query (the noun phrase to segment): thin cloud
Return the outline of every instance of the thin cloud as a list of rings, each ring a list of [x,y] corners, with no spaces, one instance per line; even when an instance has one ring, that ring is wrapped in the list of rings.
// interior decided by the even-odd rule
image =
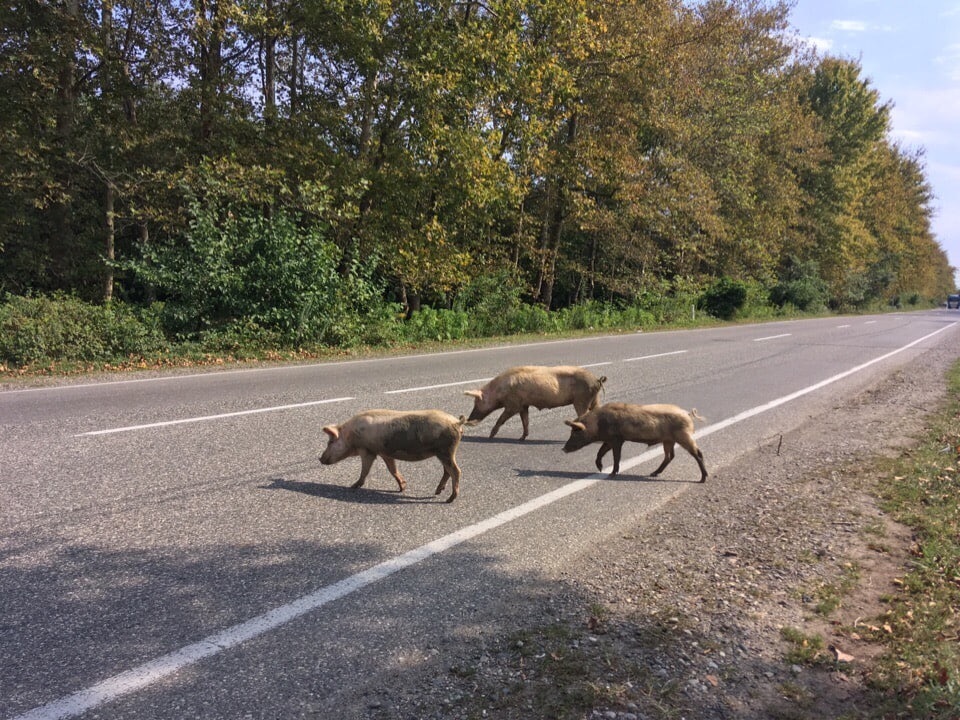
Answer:
[[[960,43],[955,43],[944,48],[943,52],[935,57],[935,61],[937,64],[945,67],[945,74],[951,81],[960,82]]]
[[[890,25],[879,25],[875,24],[871,25],[864,21],[854,20],[833,20],[830,25],[830,29],[833,31],[850,33],[881,32],[891,32],[895,29]]]
[[[850,20],[835,20],[831,22],[830,29],[845,32],[865,32],[868,28],[866,23],[862,21]]]

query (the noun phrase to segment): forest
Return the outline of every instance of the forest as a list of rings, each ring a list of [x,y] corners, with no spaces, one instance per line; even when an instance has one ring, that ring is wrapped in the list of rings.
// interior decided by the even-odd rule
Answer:
[[[278,345],[376,343],[405,326],[431,324],[427,336],[543,329],[562,314],[633,312],[637,323],[707,298],[706,311],[728,316],[747,301],[779,311],[926,305],[954,290],[953,270],[931,230],[932,191],[925,177],[923,149],[905,147],[891,139],[890,107],[853,59],[815,54],[790,31],[789,3],[752,0],[125,0],[18,0],[0,7],[0,335],[0,362],[25,362],[43,312],[109,318],[98,332],[156,344],[207,337],[238,338]]]

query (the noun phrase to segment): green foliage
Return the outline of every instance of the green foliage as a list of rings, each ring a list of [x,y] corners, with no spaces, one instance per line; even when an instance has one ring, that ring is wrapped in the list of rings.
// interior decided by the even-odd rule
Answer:
[[[477,276],[458,292],[453,305],[455,310],[460,310],[469,314],[472,333],[478,336],[488,336],[513,332],[517,324],[516,314],[521,310],[522,286],[514,274],[507,271]]]
[[[354,262],[342,272],[337,269],[342,257],[338,248],[326,238],[323,225],[300,226],[283,211],[269,218],[249,208],[224,208],[209,200],[205,203],[193,201],[188,209],[192,219],[183,243],[145,247],[142,260],[127,264],[139,280],[154,287],[165,300],[165,323],[169,331],[187,336],[211,332],[224,334],[224,338],[249,336],[251,332],[262,341],[271,337],[284,344],[315,342],[350,345],[359,342],[362,326],[361,317],[383,300],[371,277],[372,263]]]
[[[413,314],[403,327],[404,339],[411,342],[460,340],[468,337],[470,326],[467,312],[460,310],[451,310],[445,309],[435,310],[429,307],[425,307]]]
[[[157,318],[157,308],[141,311],[119,302],[96,306],[63,294],[51,296],[26,297],[7,295],[0,305],[0,363],[20,367],[57,361],[108,361],[155,354],[167,346]]]
[[[705,291],[701,297],[699,306],[712,316],[725,320],[731,320],[745,304],[748,296],[748,287],[744,282],[735,280],[728,277],[723,277],[715,282]]]
[[[373,0],[299,4],[226,1],[201,6],[158,0],[146,14],[138,2],[79,0],[66,6],[21,2],[0,8],[5,52],[0,58],[0,290],[25,295],[62,290],[88,300],[105,299],[115,272],[116,297],[143,306],[163,298],[168,329],[205,342],[361,343],[406,332],[386,300],[405,290],[469,314],[466,330],[454,319],[423,319],[422,333],[482,335],[556,326],[607,327],[627,307],[641,308],[657,322],[689,322],[702,288],[727,275],[765,286],[790,255],[817,264],[828,296],[812,278],[779,277],[776,299],[783,307],[883,307],[901,297],[940,298],[953,288],[952,270],[930,227],[932,197],[919,151],[905,152],[888,138],[890,108],[851,60],[803,55],[790,43],[788,3],[675,3],[668,0],[426,3]],[[567,317],[530,310],[520,297],[554,309],[572,306]],[[749,293],[743,313],[761,310]]]
[[[802,311],[814,311],[825,308],[829,290],[827,285],[820,276],[818,264],[814,261],[801,261],[792,256],[788,259],[787,266],[779,283],[770,290],[770,301],[781,308],[788,304],[793,306]]]

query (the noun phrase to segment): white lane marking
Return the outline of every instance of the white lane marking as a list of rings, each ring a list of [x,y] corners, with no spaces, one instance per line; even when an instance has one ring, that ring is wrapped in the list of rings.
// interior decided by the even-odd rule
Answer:
[[[668,356],[675,355],[683,354],[689,352],[688,350],[677,350],[679,351],[666,352],[662,353],[643,356],[628,358],[624,359],[623,362],[629,362],[641,360],[651,359]]]
[[[263,413],[280,411],[344,401],[353,400],[353,396],[336,398],[285,405],[254,409],[214,415],[195,417],[130,426],[80,433],[74,437],[94,436],[135,431],[146,429],[192,423]]]
[[[384,392],[385,395],[400,394],[414,392],[424,390],[429,390],[462,385],[484,383],[489,382],[492,378],[477,379],[438,384],[393,390]],[[612,361],[608,361],[582,365],[583,368],[604,366],[613,364]]]
[[[398,394],[413,392],[424,390],[429,390],[447,387],[470,384],[475,384],[488,382],[491,378],[483,378],[481,379],[477,379],[462,381],[440,384],[401,389],[383,392],[385,395]]]
[[[819,382],[795,392],[748,410],[704,428],[700,431],[695,433],[695,437],[702,437],[711,434],[749,418],[779,406],[845,378],[917,345],[933,337],[946,330],[954,327],[958,323],[952,323],[892,351]]]
[[[0,396],[7,394],[68,390],[128,384],[158,382],[191,379],[214,378],[232,374],[265,372],[320,368],[325,366],[338,367],[347,365],[401,361],[489,351],[498,351],[567,343],[592,342],[609,336],[602,335],[580,338],[569,338],[550,341],[541,341],[451,350],[433,353],[425,353],[368,358],[353,360],[339,360],[264,367],[255,367],[225,370],[212,370],[205,372],[144,378],[137,378],[37,387],[0,390]],[[661,331],[656,334],[662,334],[682,332],[696,332],[701,329]]]
[[[792,336],[792,333],[785,333],[783,334],[769,336],[758,338],[754,338],[752,342],[757,342],[775,339]]]
[[[870,321],[866,321],[865,324],[874,324],[878,321],[874,320],[868,320]]]
[[[838,325],[837,328],[839,329],[851,327],[851,325],[849,324],[841,324],[843,325]]]
[[[569,483],[520,505],[430,542],[265,613],[96,684],[33,709],[10,720],[59,720],[80,715],[90,709],[150,685],[208,657],[272,630],[305,614],[489,531],[591,486],[602,480],[609,471],[609,467],[603,471]],[[696,437],[704,437],[838,381],[904,351],[957,325],[952,323],[901,347],[827,379],[704,428],[696,433]],[[621,463],[621,469],[630,468],[660,455],[660,448],[656,447]]]

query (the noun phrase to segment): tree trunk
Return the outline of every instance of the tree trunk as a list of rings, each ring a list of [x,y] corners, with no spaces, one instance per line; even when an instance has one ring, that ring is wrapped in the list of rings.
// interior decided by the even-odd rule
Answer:
[[[290,65],[290,71],[288,83],[288,87],[290,107],[290,115],[292,116],[297,114],[299,110],[299,86],[300,56],[299,37],[295,34],[291,37],[290,46],[290,52],[291,56]]]
[[[103,290],[103,302],[109,302],[113,299],[114,283],[114,274],[113,263],[115,259],[115,238],[114,215],[115,196],[116,192],[113,183],[107,180],[106,184],[105,201],[105,270]]]
[[[50,215],[53,226],[53,238],[50,244],[51,266],[56,284],[69,274],[69,268],[76,263],[74,229],[71,222],[72,213],[70,208],[74,182],[72,169],[67,165],[76,122],[76,56],[79,38],[80,9],[78,0],[67,0],[64,4],[65,21],[62,34],[62,45],[59,50],[59,67],[56,90],[55,131],[58,158],[55,162],[53,173],[54,180],[59,187],[60,198],[51,206]]]
[[[198,34],[199,77],[200,85],[200,109],[199,139],[202,150],[207,151],[214,134],[215,115],[218,106],[222,67],[222,30],[218,3],[199,0],[198,13],[209,26],[209,31]]]
[[[266,125],[271,125],[275,122],[277,114],[276,101],[276,81],[275,77],[276,61],[276,50],[277,38],[272,28],[268,26],[264,40],[264,60],[265,64],[264,73],[264,117]],[[274,4],[273,0],[266,0],[265,7],[269,25],[273,23]]]

